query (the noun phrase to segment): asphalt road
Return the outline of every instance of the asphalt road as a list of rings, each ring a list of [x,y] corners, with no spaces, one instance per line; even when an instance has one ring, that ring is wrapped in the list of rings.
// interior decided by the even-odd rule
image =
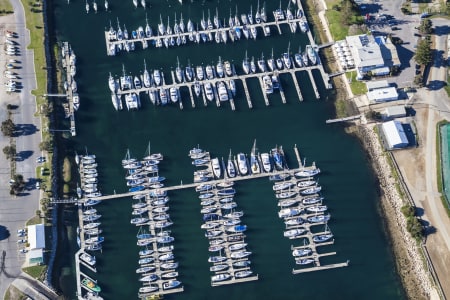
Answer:
[[[20,136],[16,138],[16,145],[17,151],[24,159],[17,162],[17,173],[23,175],[25,179],[30,182],[29,189],[25,191],[24,195],[19,197],[10,197],[9,192],[9,186],[10,174],[9,163],[1,152],[0,157],[0,226],[9,233],[9,237],[4,235],[0,239],[0,253],[6,252],[0,274],[0,298],[2,298],[9,285],[21,274],[21,269],[25,256],[18,252],[17,235],[17,230],[24,227],[26,221],[34,216],[39,204],[39,192],[34,188],[35,169],[36,165],[35,158],[41,155],[39,151],[40,133],[40,120],[34,116],[36,106],[34,97],[30,92],[36,87],[33,53],[25,49],[30,40],[29,33],[26,28],[23,8],[19,0],[11,0],[15,14],[1,17],[0,22],[2,26],[0,33],[0,44],[5,44],[5,30],[10,30],[18,33],[18,38],[13,39],[20,49],[20,56],[6,56],[2,46],[0,52],[0,71],[3,75],[7,59],[15,59],[20,61],[19,68],[14,70],[19,76],[23,87],[20,93],[5,94],[4,88],[0,90],[0,121],[6,120],[6,104],[13,104],[18,105],[18,109],[14,111],[13,118],[14,123],[20,125],[23,130]],[[9,139],[0,134],[0,147],[2,148],[9,144]],[[7,80],[1,75],[0,81],[2,85]]]

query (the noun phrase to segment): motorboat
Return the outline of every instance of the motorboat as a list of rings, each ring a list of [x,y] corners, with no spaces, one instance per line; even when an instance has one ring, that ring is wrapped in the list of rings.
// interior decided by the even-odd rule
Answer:
[[[284,199],[289,198],[298,194],[297,193],[296,191],[286,191],[288,192],[284,192],[278,193],[276,194],[276,198],[280,199]]]
[[[214,98],[214,94],[212,88],[212,84],[209,82],[205,82],[204,87],[205,92],[207,100],[212,101]]]
[[[250,260],[239,260],[241,261],[237,261],[232,263],[233,267],[237,267],[239,268],[246,267],[250,266],[251,262]]]
[[[212,166],[213,172],[216,178],[221,178],[222,174],[222,171],[219,159],[218,158],[214,158],[211,160],[211,164]]]
[[[201,81],[201,80],[205,79],[205,76],[204,71],[202,66],[197,66],[196,69],[196,75],[197,79]]]
[[[201,229],[203,229],[208,230],[213,229],[221,225],[220,224],[219,222],[207,222],[201,225]]]
[[[99,236],[96,236],[89,238],[85,240],[85,243],[88,244],[98,244],[103,242],[104,241],[104,237]]]
[[[302,265],[306,265],[309,264],[314,263],[314,259],[312,258],[308,258],[304,259],[300,259],[296,260],[296,264]]]
[[[172,262],[170,263],[164,263],[160,265],[161,270],[162,269],[169,270],[176,269],[178,266],[178,262]]]
[[[278,147],[276,147],[271,150],[271,154],[273,158],[275,165],[276,169],[281,170],[285,169],[284,168],[284,165],[282,153],[280,148]]]
[[[85,287],[89,290],[95,293],[97,293],[101,292],[101,288],[100,287],[97,283],[90,279],[86,277],[81,280],[81,285]],[[87,3],[86,5],[88,5]]]
[[[237,156],[237,162],[239,171],[241,175],[247,175],[248,171],[247,160],[244,153],[239,153]]]
[[[240,259],[248,256],[252,254],[252,252],[250,251],[241,250],[239,251],[231,252],[230,257],[233,259]]]
[[[234,79],[230,79],[228,82],[228,87],[232,93],[234,97],[236,94],[236,85]]]
[[[170,98],[173,103],[176,103],[179,99],[179,92],[178,88],[174,87],[171,87],[169,91],[170,91]]]
[[[312,254],[312,249],[310,248],[303,248],[299,249],[296,249],[292,251],[292,255],[295,257],[297,257],[306,256]]]
[[[109,88],[113,94],[114,93],[115,93],[118,87],[117,84],[116,80],[115,80],[111,74],[112,73],[109,73],[108,84]]]
[[[314,242],[318,243],[325,242],[329,240],[333,237],[333,234],[329,233],[325,233],[327,234],[322,234],[314,236],[312,239]]]
[[[285,225],[289,226],[300,225],[304,223],[305,221],[303,218],[299,217],[295,217],[293,218],[285,219],[284,224],[285,222]]]
[[[225,189],[221,189],[217,191],[217,195],[222,196],[227,196],[234,195],[236,193],[235,189],[231,188],[227,188]]]
[[[200,185],[195,188],[196,192],[197,192],[207,191],[212,189],[216,186],[212,184],[202,184]]]
[[[145,223],[149,221],[149,219],[144,217],[138,217],[140,218],[135,218],[131,219],[130,223],[133,224],[135,224],[136,225]]]
[[[270,157],[268,153],[261,153],[261,155],[260,155],[263,168],[264,171],[268,173],[272,171],[272,164],[270,160]]]
[[[224,232],[220,230],[207,230],[205,233],[205,237],[210,238],[212,238],[220,235]]]
[[[134,83],[135,90],[136,89],[141,89],[142,87],[141,81],[140,80],[138,76],[135,76],[133,81]]]
[[[307,205],[319,203],[323,200],[323,197],[306,197],[308,198],[304,198],[302,201],[303,204]]]
[[[236,175],[236,171],[234,163],[232,159],[231,153],[231,149],[230,151],[229,158],[228,157],[227,166],[227,173],[229,177],[234,178]]]
[[[236,226],[232,226],[228,228],[226,228],[226,231],[232,233],[236,233],[243,232],[247,230],[247,226],[245,225],[234,225]]]
[[[154,250],[148,249],[142,249],[144,250],[140,250],[138,254],[142,257],[152,255],[154,252]]]
[[[169,272],[161,274],[161,278],[166,279],[174,278],[178,276],[179,275],[177,271],[171,271],[173,272]]]
[[[222,81],[221,81],[217,83],[218,88],[218,92],[219,100],[222,101],[228,101],[229,99],[228,92],[226,88],[225,83]]]
[[[212,198],[211,198],[209,199],[202,200],[200,204],[203,206],[207,206],[214,205],[216,202],[217,201]]]
[[[224,249],[224,246],[222,245],[211,245],[208,249],[209,252],[215,252],[220,251]]]
[[[200,194],[199,199],[206,199],[211,198],[215,196],[215,194],[211,192],[206,192],[208,193],[204,193]]]
[[[238,271],[234,273],[234,277],[237,278],[242,278],[250,276],[253,272],[250,270],[245,270],[243,271]]]
[[[199,82],[197,81],[195,81],[194,84],[194,91],[197,97],[199,97],[201,93],[201,86]]]
[[[318,213],[325,212],[327,210],[327,206],[325,205],[319,205],[315,206],[311,206],[306,208],[307,211],[311,213]]]
[[[222,262],[228,259],[227,257],[223,256],[211,256],[208,258],[208,262],[213,263]]]
[[[278,205],[279,206],[285,208],[291,206],[300,202],[301,200],[301,198],[286,198],[288,199],[283,199],[279,200]]]
[[[151,282],[155,281],[159,279],[159,276],[155,274],[149,274],[151,275],[147,275],[140,278],[139,281],[144,282]]]
[[[316,185],[316,186],[311,187],[303,190],[300,192],[300,194],[305,195],[310,195],[315,194],[321,191],[321,186]]]
[[[157,86],[161,85],[161,75],[159,70],[155,69],[154,71],[153,69],[153,80],[156,86],[157,84]]]
[[[233,219],[242,217],[245,214],[241,211],[235,211],[224,215],[225,218],[229,219]]]
[[[159,290],[159,286],[155,284],[152,284],[139,288],[139,293],[143,294],[150,293],[154,292]]]
[[[158,257],[158,260],[162,261],[166,261],[174,259],[174,257],[173,253],[169,252],[164,254],[163,254]]]
[[[272,94],[273,92],[273,84],[270,76],[268,75],[264,75],[262,79],[263,83],[264,90],[266,94]]]
[[[214,71],[212,66],[211,65],[207,65],[205,69],[206,71],[206,78],[209,79],[214,79],[215,75],[214,77]]]
[[[316,181],[314,180],[301,180],[303,181],[298,181],[297,184],[298,187],[302,188],[310,186],[316,184]]]
[[[218,265],[211,266],[210,269],[211,272],[216,272],[223,271],[229,268],[230,267],[226,264],[216,264]]]
[[[220,57],[219,56],[219,60],[216,66],[216,70],[218,77],[224,77],[224,66],[222,62]]]
[[[158,248],[157,251],[160,253],[172,252],[174,250],[174,246],[173,245],[169,245],[167,246],[163,246]]]
[[[238,218],[233,218],[235,219],[231,218],[233,219],[227,219],[223,221],[223,225],[226,226],[234,226],[240,223],[242,221]]]
[[[303,209],[297,208],[283,208],[285,209],[281,209],[278,213],[279,218],[286,218],[296,216],[303,212]]]
[[[88,235],[97,235],[102,233],[102,229],[96,228],[92,228],[94,229],[89,229],[84,231],[85,234]]]
[[[99,214],[96,214],[92,215],[86,215],[82,217],[83,221],[86,222],[92,222],[97,220],[101,218],[101,215]]]
[[[297,228],[293,229],[287,230],[283,233],[284,237],[291,238],[295,238],[305,233],[307,230],[303,228]]]
[[[294,182],[284,181],[285,182],[281,182],[274,184],[274,186],[272,187],[274,191],[279,191],[283,190],[288,189],[294,186],[295,184]]]
[[[331,216],[329,214],[327,215],[317,215],[311,216],[307,218],[307,221],[311,223],[321,223],[329,221],[329,220]]]
[[[235,251],[240,250],[246,247],[247,245],[247,243],[234,243],[236,244],[232,244],[228,247],[230,251]]]
[[[156,239],[157,244],[158,243],[163,243],[161,244],[168,243],[169,243],[174,241],[174,238],[170,236],[162,236],[164,237],[160,237]]]
[[[81,260],[87,264],[91,266],[95,266],[96,262],[96,260],[95,256],[91,255],[87,253],[82,253],[80,256],[80,260]]]
[[[228,273],[223,273],[219,274],[211,276],[211,281],[214,282],[218,282],[227,280],[231,279],[231,275]]]
[[[293,174],[297,177],[312,177],[320,173],[320,169],[318,168],[315,168],[311,169],[306,169],[299,171]]]
[[[139,109],[140,105],[140,102],[138,97],[136,93],[125,94],[125,102],[128,110],[135,110]]]
[[[161,103],[161,105],[166,105],[168,102],[168,94],[166,89],[164,88],[160,88],[159,91],[159,95]]]

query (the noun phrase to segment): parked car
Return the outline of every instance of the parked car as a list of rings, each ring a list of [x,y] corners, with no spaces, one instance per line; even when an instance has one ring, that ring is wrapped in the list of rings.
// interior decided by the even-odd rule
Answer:
[[[21,239],[17,241],[18,244],[22,244],[27,243],[27,240],[25,239]]]
[[[29,251],[27,249],[23,248],[24,249],[20,249],[19,252],[22,253],[26,253]]]
[[[36,161],[37,163],[41,163],[46,162],[46,158],[42,156],[38,157],[37,156]]]

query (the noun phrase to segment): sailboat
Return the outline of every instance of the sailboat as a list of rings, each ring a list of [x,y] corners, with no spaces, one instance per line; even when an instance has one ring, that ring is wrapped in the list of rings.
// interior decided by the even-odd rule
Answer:
[[[149,87],[151,86],[151,80],[150,75],[147,69],[146,68],[146,62],[144,58],[144,67],[143,78],[143,82],[144,86],[148,88]]]
[[[267,17],[266,12],[265,3],[264,1],[263,6],[261,9],[260,15],[262,23],[263,22],[267,22]]]
[[[184,78],[182,69],[180,68],[179,59],[177,55],[177,66],[175,70],[175,74],[178,82],[181,83],[184,81]]]
[[[146,150],[145,157],[144,156],[143,160],[148,161],[154,160],[155,161],[159,161],[163,159],[163,155],[161,153],[157,153],[151,154],[150,147],[150,141]]]
[[[255,138],[254,143],[251,151],[250,158],[250,163],[251,171],[254,175],[255,174],[261,173],[261,170],[260,166],[256,152],[256,140]]]
[[[272,50],[271,58],[267,60],[267,64],[269,69],[272,71],[273,71],[277,69],[273,55],[273,47]]]
[[[229,177],[234,178],[236,175],[236,171],[232,156],[231,149],[230,150],[230,151],[227,163],[227,172]]]
[[[282,54],[282,59],[284,64],[287,69],[290,69],[291,67],[291,60],[289,54],[290,47],[290,43],[289,41],[287,52]]]
[[[259,4],[259,0],[258,0],[257,9],[255,15],[255,20],[256,24],[260,24],[261,22],[261,16]]]
[[[109,4],[107,0],[105,0],[104,5],[106,11],[108,11],[109,7]]]
[[[96,4],[95,0],[93,2],[93,8],[95,12],[96,14],[97,12],[97,2]]]
[[[145,0],[141,0],[141,4],[144,9],[146,8],[146,1]]]
[[[87,0],[86,1],[86,6],[85,4],[86,10],[86,12],[89,13],[90,7],[89,6],[89,2],[88,4]]]
[[[247,51],[246,50],[244,61],[243,59],[242,67],[245,73],[248,74],[250,73],[250,66],[247,55]]]
[[[133,0],[133,4],[135,7],[136,9],[138,5],[138,1],[137,0]]]

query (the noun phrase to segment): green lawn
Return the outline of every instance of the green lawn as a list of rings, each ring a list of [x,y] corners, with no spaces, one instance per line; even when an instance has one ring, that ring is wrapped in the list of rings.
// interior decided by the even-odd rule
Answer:
[[[39,280],[44,274],[47,268],[47,266],[46,265],[43,265],[39,266],[34,266],[23,268],[23,271],[32,277]]]
[[[351,79],[350,85],[352,92],[355,96],[360,95],[367,93],[367,88],[365,82],[363,82],[356,80],[356,71],[351,71],[353,72],[348,72],[346,73],[346,77],[349,79]]]
[[[8,14],[13,13],[13,8],[9,0],[0,0],[0,15],[4,15]]]
[[[326,16],[328,20],[329,26],[330,31],[332,36],[335,41],[344,40],[347,35],[349,27],[349,26],[345,25],[341,23],[341,16],[340,12],[332,10],[331,11],[330,9],[326,11]]]

